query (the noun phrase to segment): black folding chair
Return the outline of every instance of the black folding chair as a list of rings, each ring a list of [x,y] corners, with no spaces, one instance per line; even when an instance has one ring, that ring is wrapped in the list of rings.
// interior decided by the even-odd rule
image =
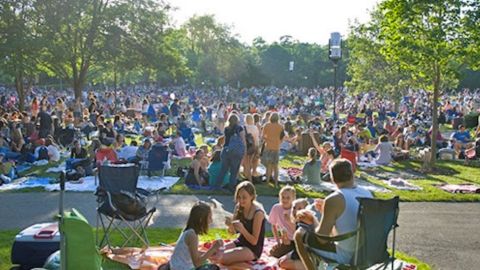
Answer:
[[[399,197],[397,196],[389,200],[385,200],[366,198],[356,198],[359,202],[359,208],[357,218],[358,221],[357,230],[342,235],[334,236],[327,236],[314,233],[307,233],[305,244],[311,256],[315,259],[324,261],[328,264],[327,269],[366,269],[375,266],[375,269],[387,269],[390,263],[393,270],[395,257],[395,247],[397,222],[399,211]],[[333,242],[342,241],[356,236],[356,243],[354,255],[349,264],[341,264],[329,258],[324,258],[313,250],[316,239]],[[388,236],[391,230],[393,230],[392,247],[392,252],[390,256],[387,250],[387,246]]]
[[[110,248],[110,234],[114,231],[118,231],[124,240],[122,248],[133,240],[140,240],[144,246],[149,246],[148,238],[145,229],[148,225],[156,209],[155,207],[148,209],[146,202],[150,192],[137,188],[137,184],[139,175],[139,167],[133,164],[119,164],[117,165],[103,165],[98,168],[99,186],[96,193],[98,205],[97,210],[97,241],[99,247],[103,247],[105,242]],[[99,243],[99,230],[98,222],[99,220],[103,230],[103,237]]]

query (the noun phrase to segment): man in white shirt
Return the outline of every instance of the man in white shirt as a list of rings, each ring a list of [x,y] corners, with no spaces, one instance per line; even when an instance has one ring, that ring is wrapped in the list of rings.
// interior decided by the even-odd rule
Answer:
[[[338,159],[333,161],[330,167],[330,177],[337,187],[336,191],[328,196],[325,200],[318,199],[315,201],[317,210],[322,214],[319,225],[316,229],[316,234],[327,235],[341,235],[357,230],[357,215],[359,203],[356,199],[360,197],[367,198],[373,197],[370,192],[364,188],[356,185],[354,181],[354,176],[351,163],[345,159]],[[355,249],[356,237],[354,236],[348,239],[334,243],[318,239],[312,239],[313,234],[307,234],[303,228],[299,228],[296,232],[294,238],[297,251],[306,269],[311,270],[316,269],[306,249],[305,242],[307,242],[314,252],[322,256],[336,261],[340,263],[349,263]]]

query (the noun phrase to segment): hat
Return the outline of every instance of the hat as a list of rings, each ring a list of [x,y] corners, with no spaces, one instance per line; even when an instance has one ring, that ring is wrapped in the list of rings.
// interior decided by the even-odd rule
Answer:
[[[6,155],[4,152],[0,152],[0,156],[3,157]]]
[[[148,137],[143,139],[143,143],[150,142],[151,144],[151,141]]]

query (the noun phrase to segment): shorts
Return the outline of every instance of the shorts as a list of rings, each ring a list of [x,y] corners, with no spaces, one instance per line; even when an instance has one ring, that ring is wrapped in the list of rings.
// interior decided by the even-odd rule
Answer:
[[[337,253],[336,252],[336,248],[335,243],[331,242],[323,243],[319,243],[316,239],[314,233],[308,232],[304,235],[304,243],[305,243],[309,246],[311,251],[316,254],[324,258],[339,262],[339,257]],[[293,258],[293,255],[298,256],[298,254],[295,249],[294,255],[293,253],[292,256]]]
[[[265,165],[278,165],[279,161],[279,151],[265,149],[263,152],[261,159],[262,163]]]

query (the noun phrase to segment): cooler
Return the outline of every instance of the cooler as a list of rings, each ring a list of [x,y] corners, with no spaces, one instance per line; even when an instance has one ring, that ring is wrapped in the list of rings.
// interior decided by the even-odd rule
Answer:
[[[58,223],[45,223],[35,224],[25,229],[16,235],[12,248],[11,257],[12,264],[16,265],[20,265],[21,269],[29,269],[37,267],[43,267],[44,264],[49,255],[60,249],[60,234],[58,228]]]

